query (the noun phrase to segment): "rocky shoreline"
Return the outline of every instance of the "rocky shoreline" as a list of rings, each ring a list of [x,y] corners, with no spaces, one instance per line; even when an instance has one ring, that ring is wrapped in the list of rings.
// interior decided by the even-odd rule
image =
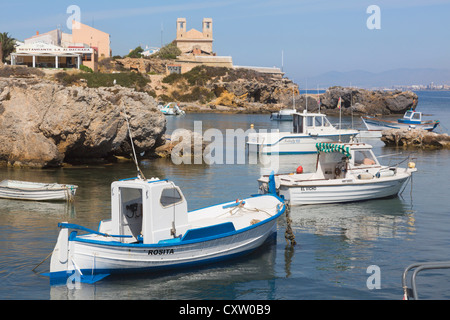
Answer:
[[[381,139],[385,144],[386,146],[397,147],[401,147],[405,149],[450,149],[450,136],[447,134],[440,134],[432,132],[427,131],[422,129],[392,129],[383,131]]]
[[[43,168],[48,167],[58,167],[65,163],[83,163],[99,161],[119,156],[129,157],[132,152],[124,111],[128,115],[133,139],[137,153],[150,153],[158,146],[164,144],[163,135],[165,131],[165,117],[157,108],[155,100],[146,93],[137,92],[133,89],[119,87],[94,89],[78,87],[67,87],[41,79],[0,79],[0,150],[0,164],[11,166],[22,166]]]
[[[166,148],[166,118],[157,108],[160,97],[180,97],[180,106],[188,113],[216,113],[269,114],[284,108],[291,108],[295,104],[297,111],[302,112],[307,107],[309,111],[317,111],[320,103],[322,113],[330,114],[339,112],[337,99],[342,98],[342,114],[386,114],[403,113],[418,103],[417,95],[411,92],[389,91],[372,91],[361,89],[333,87],[321,94],[298,95],[298,86],[288,79],[275,77],[250,70],[239,71],[223,68],[200,68],[189,74],[171,76],[138,74],[131,72],[124,74],[71,74],[45,70],[5,67],[1,66],[0,74],[0,165],[36,167],[60,167],[65,163],[74,164],[107,161],[112,161],[118,157],[130,158],[132,151],[123,109],[130,117],[131,130],[137,153],[143,157],[165,157],[168,152],[157,148]],[[116,80],[124,82],[124,86],[115,84]]]

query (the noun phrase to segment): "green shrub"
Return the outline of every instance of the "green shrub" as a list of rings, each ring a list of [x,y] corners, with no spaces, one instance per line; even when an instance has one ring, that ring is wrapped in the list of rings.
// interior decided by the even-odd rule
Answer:
[[[169,59],[174,59],[181,54],[181,50],[176,45],[175,41],[172,41],[171,43],[163,47],[156,53],[151,56],[152,58]]]
[[[87,86],[91,88],[106,87],[110,87],[114,86],[114,80],[116,80],[116,84],[125,87],[134,88],[139,91],[142,91],[146,85],[150,80],[144,76],[138,73],[133,72],[109,74],[110,73],[90,73],[68,74],[64,72],[60,72],[55,75],[56,80],[64,85],[70,85],[77,81],[84,78],[87,82]]]
[[[184,76],[181,74],[173,73],[163,78],[162,81],[164,83],[172,84],[181,79],[184,79]]]
[[[38,69],[19,66],[10,66],[6,65],[1,68],[0,69],[0,77],[11,77],[9,76],[20,78],[24,78],[33,76],[44,77],[45,73],[42,71]]]
[[[80,70],[91,73],[93,73],[93,70],[91,68],[84,65],[80,65]]]
[[[128,54],[127,57],[134,58],[142,58],[142,52],[144,51],[141,46],[139,46],[137,47]]]

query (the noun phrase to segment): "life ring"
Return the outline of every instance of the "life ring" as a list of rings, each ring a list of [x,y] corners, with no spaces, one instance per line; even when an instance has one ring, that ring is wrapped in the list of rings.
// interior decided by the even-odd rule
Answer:
[[[338,167],[336,167],[335,170],[335,175],[338,176],[341,174],[341,169]]]

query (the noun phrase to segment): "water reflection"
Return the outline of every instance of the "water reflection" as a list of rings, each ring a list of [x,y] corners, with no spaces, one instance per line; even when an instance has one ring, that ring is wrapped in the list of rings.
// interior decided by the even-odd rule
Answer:
[[[305,231],[319,235],[339,235],[344,241],[363,240],[368,240],[372,241],[382,238],[406,238],[414,233],[416,229],[415,225],[414,212],[411,211],[411,207],[398,197],[360,202],[337,204],[311,205],[291,207],[291,211],[292,227],[300,230]]]
[[[51,215],[63,217],[76,217],[76,212],[74,203],[70,202],[55,202],[33,201],[12,200],[8,199],[0,199],[0,206],[2,215],[10,214],[13,215],[21,215],[24,213],[35,216],[36,217],[40,215]]]
[[[261,247],[249,255],[222,263],[213,264],[201,267],[194,267],[183,270],[133,275],[131,274],[110,276],[95,284],[80,284],[79,288],[69,289],[66,285],[50,286],[50,296],[52,300],[131,299],[162,300],[183,299],[213,300],[218,299],[234,300],[239,299],[272,299],[273,290],[270,286],[270,281],[275,276],[276,240],[273,236]],[[266,283],[266,289],[261,289],[261,282]],[[253,290],[249,283],[258,283]]]

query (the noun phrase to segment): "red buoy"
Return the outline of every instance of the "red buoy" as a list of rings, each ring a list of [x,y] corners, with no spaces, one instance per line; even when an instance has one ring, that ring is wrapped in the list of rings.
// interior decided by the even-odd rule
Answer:
[[[296,173],[299,174],[303,173],[303,168],[304,167],[300,166],[296,169]]]

